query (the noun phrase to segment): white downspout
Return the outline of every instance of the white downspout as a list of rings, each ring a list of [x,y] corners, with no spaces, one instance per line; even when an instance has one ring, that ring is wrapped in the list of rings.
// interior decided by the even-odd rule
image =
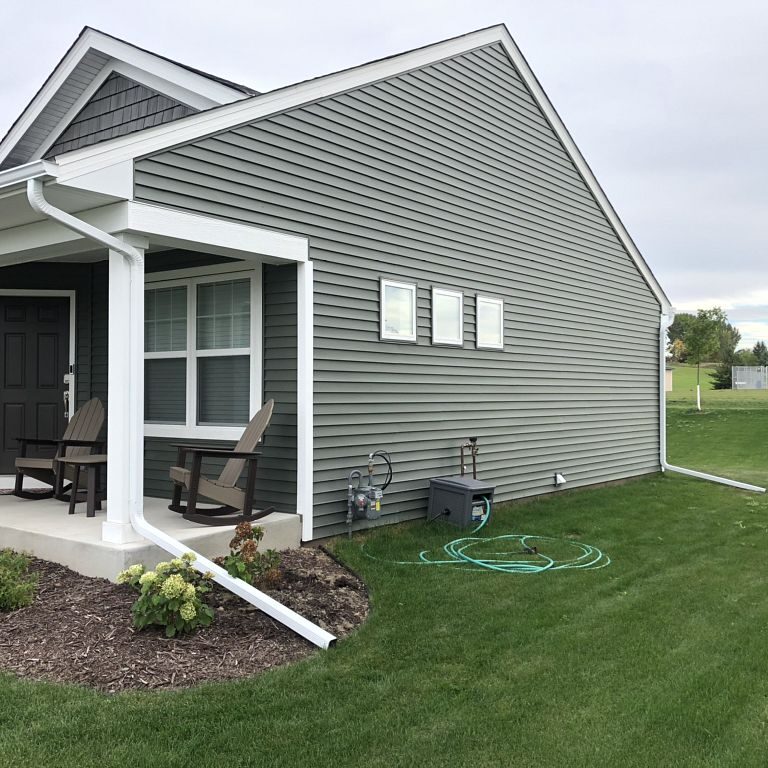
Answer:
[[[666,356],[666,333],[668,328],[674,320],[674,310],[670,309],[668,314],[661,314],[659,341],[659,367],[660,371],[659,380],[660,424],[660,462],[662,471],[670,471],[750,491],[761,493],[767,492],[765,488],[673,465],[669,464],[666,457],[666,435],[667,431],[666,414],[666,395],[665,378]]]
[[[129,503],[130,523],[136,532],[171,554],[178,557],[189,551],[196,555],[194,566],[200,572],[212,572],[215,581],[318,646],[327,648],[335,644],[336,637],[242,580],[233,578],[222,568],[146,521],[143,512],[143,499],[140,494],[138,498],[132,498]],[[131,291],[142,291],[139,301],[143,298],[144,282],[144,261],[142,252],[117,238],[90,225],[74,216],[51,205],[44,196],[42,179],[34,178],[27,181],[27,197],[33,210],[90,239],[113,251],[120,253],[129,263],[131,275]],[[133,397],[130,418],[130,460],[141,466],[143,447],[143,412],[133,402],[141,402]],[[140,346],[143,332],[143,317],[129,319],[130,327],[130,344],[129,355],[133,361],[142,361],[143,351]],[[132,381],[132,391],[136,392],[136,383],[140,384],[143,373],[134,364],[132,374],[137,376],[138,382]]]

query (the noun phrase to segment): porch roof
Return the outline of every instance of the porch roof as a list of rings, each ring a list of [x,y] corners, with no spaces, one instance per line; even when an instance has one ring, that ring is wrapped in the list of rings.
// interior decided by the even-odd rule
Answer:
[[[62,181],[56,163],[38,161],[0,173],[0,267],[18,263],[105,251],[103,246],[38,214],[29,204],[27,186],[32,179],[45,182],[46,197],[54,206],[109,234],[124,233],[138,235],[148,240],[151,246],[187,248],[239,259],[255,259],[274,263],[308,261],[308,242],[306,238],[258,227],[131,200],[132,169],[127,166],[111,171],[110,176]]]

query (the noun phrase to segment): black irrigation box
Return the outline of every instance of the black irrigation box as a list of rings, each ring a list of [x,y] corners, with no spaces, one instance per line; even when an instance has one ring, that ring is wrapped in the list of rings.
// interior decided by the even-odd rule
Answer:
[[[493,502],[494,486],[467,476],[453,476],[430,479],[429,502],[427,516],[427,520],[441,519],[463,528],[480,524],[484,519]]]

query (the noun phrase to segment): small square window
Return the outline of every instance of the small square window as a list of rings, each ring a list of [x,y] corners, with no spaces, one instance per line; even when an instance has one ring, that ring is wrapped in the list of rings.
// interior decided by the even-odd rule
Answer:
[[[416,338],[416,285],[389,280],[381,280],[381,306],[380,333],[382,339],[415,342]]]
[[[463,294],[459,291],[436,288],[432,288],[432,344],[441,344],[462,346],[463,342]]]
[[[503,300],[477,295],[476,300],[476,348],[499,349],[504,349],[504,323]]]

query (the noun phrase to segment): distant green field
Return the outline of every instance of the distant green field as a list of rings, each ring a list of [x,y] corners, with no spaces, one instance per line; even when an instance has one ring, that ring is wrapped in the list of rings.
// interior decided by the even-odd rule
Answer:
[[[714,369],[713,365],[703,365],[701,369],[702,409],[728,409],[735,408],[740,409],[763,408],[768,407],[768,390],[715,390],[711,389],[712,381],[709,375]],[[682,408],[696,408],[696,366],[684,366],[674,366],[673,379],[673,390],[667,393],[667,404],[669,409]]]

